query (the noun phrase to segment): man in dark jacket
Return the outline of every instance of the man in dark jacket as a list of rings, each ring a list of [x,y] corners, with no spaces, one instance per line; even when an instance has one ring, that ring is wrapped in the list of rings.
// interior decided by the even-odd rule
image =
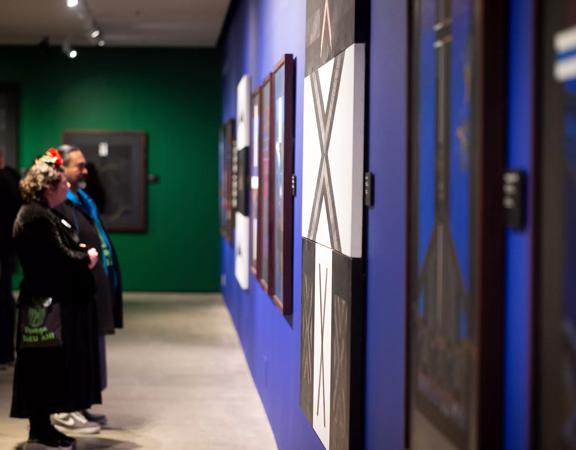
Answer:
[[[14,345],[15,307],[12,292],[12,277],[15,267],[15,252],[12,231],[13,224],[17,213],[21,205],[21,199],[19,191],[19,182],[20,178],[18,172],[13,168],[6,166],[4,151],[0,148],[0,368],[14,361]]]
[[[98,312],[98,325],[100,338],[100,354],[102,390],[106,387],[107,381],[106,370],[105,335],[114,333],[114,328],[121,328],[123,324],[122,309],[122,292],[119,267],[115,252],[108,234],[104,228],[99,216],[98,210],[94,202],[84,190],[87,174],[87,162],[81,150],[77,147],[63,144],[59,149],[64,161],[64,173],[71,186],[65,203],[57,209],[72,225],[79,236],[80,240],[88,246],[97,248],[101,258],[100,263],[93,271],[96,288],[96,300]],[[60,431],[93,432],[94,425],[89,426],[81,419],[86,418],[88,423],[96,422],[103,426],[106,422],[105,416],[94,415],[86,411],[67,414],[54,415],[52,419],[55,425]]]

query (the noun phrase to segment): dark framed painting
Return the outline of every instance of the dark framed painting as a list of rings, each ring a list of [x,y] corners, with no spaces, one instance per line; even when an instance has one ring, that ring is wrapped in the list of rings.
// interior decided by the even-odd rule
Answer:
[[[232,243],[233,239],[234,219],[234,213],[232,205],[232,181],[233,159],[234,140],[235,130],[235,121],[231,119],[221,126],[220,133],[220,141],[222,156],[222,165],[220,193],[221,209],[221,221],[220,226],[222,235],[228,242]]]
[[[4,154],[5,161],[6,165],[14,169],[18,170],[19,134],[20,96],[20,90],[18,85],[13,83],[0,83],[0,153]]]
[[[80,147],[92,168],[92,178],[94,184],[100,184],[104,199],[104,208],[100,211],[100,215],[107,229],[116,232],[145,232],[147,227],[147,136],[144,132],[95,130],[65,130],[62,137],[64,143]],[[87,187],[89,194],[91,188]]]
[[[292,315],[292,284],[293,222],[293,199],[291,181],[294,170],[294,111],[295,105],[294,88],[294,79],[295,63],[292,55],[286,54],[277,64],[272,73],[272,87],[274,107],[274,115],[272,164],[274,168],[271,184],[273,188],[272,200],[274,220],[274,230],[273,234],[274,248],[274,290],[272,298],[274,302],[284,315]]]
[[[576,4],[569,0],[548,0],[540,2],[540,37],[539,54],[536,59],[539,63],[537,120],[540,130],[535,166],[540,170],[537,176],[536,241],[535,269],[536,281],[535,323],[536,329],[535,356],[535,449],[567,450],[576,448],[576,74]]]
[[[258,204],[259,210],[258,219],[258,249],[260,273],[259,280],[264,289],[271,295],[274,289],[274,251],[273,240],[274,220],[272,199],[273,195],[271,183],[273,179],[273,154],[274,113],[272,85],[272,79],[269,75],[264,81],[261,91],[261,112],[260,116],[261,126],[261,139],[259,169],[259,197]]]
[[[409,172],[409,209],[408,367],[407,447],[416,450],[439,448],[450,450],[480,450],[502,448],[502,419],[503,247],[504,226],[501,199],[501,183],[505,161],[505,56],[498,50],[505,35],[505,16],[501,2],[483,0],[480,8],[473,0],[416,0],[412,9],[411,88],[411,142]]]
[[[250,264],[252,273],[258,278],[260,271],[259,267],[258,238],[259,178],[258,174],[259,168],[261,129],[260,122],[261,100],[261,90],[259,87],[252,93],[252,144],[250,158],[250,229],[251,249]]]

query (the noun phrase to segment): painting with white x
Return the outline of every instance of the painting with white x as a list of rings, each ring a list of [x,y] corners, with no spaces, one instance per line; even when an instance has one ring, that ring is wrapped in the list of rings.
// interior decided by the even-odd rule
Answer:
[[[364,44],[354,44],[305,78],[304,95],[303,193],[302,210],[302,236],[351,257],[362,257],[362,212],[364,137],[364,67],[365,63]]]

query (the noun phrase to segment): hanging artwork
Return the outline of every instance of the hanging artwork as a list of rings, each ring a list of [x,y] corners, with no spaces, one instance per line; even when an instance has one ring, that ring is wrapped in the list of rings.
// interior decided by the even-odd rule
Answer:
[[[220,227],[222,235],[227,241],[231,243],[233,239],[234,219],[235,219],[232,204],[232,185],[233,157],[235,126],[235,121],[231,119],[221,126],[220,133],[220,143],[222,150],[222,167],[220,192],[221,208],[221,220]]]
[[[258,279],[259,275],[258,237],[259,179],[258,172],[259,168],[260,146],[260,141],[261,137],[260,132],[261,89],[257,88],[252,97],[252,142],[250,164],[250,203],[250,209],[251,257],[250,261],[252,271]]]
[[[307,76],[304,82],[304,122],[302,204],[302,268],[301,392],[300,405],[325,447],[329,449],[358,449],[362,427],[362,389],[361,372],[363,304],[364,300],[362,278],[363,262],[362,258],[364,139],[365,45],[354,44]]]
[[[346,49],[354,43],[366,42],[368,26],[367,20],[369,4],[368,0],[307,0],[306,38],[306,63],[305,74],[308,75]]]
[[[244,74],[237,87],[237,109],[235,157],[236,165],[236,173],[234,183],[236,193],[235,216],[235,237],[234,241],[235,255],[235,275],[241,289],[248,289],[249,285],[250,259],[249,253],[250,231],[250,221],[248,207],[249,181],[249,163],[248,159],[250,150],[251,126],[251,77]]]
[[[273,294],[274,272],[274,253],[273,240],[274,218],[272,206],[272,192],[271,179],[273,170],[272,161],[274,122],[274,114],[271,77],[269,75],[264,82],[261,92],[262,97],[261,102],[262,107],[260,118],[262,124],[259,169],[259,196],[258,205],[259,209],[258,232],[258,251],[260,268],[259,279],[263,287],[269,294]]]
[[[274,111],[273,144],[274,150],[272,155],[274,171],[271,182],[272,192],[272,204],[274,219],[274,229],[272,237],[274,244],[274,283],[273,300],[284,315],[290,315],[292,311],[292,263],[293,241],[293,196],[291,182],[293,173],[294,145],[294,58],[290,55],[285,55],[272,72],[272,84]]]
[[[79,147],[92,167],[92,174],[102,187],[106,206],[99,213],[108,231],[145,232],[147,227],[147,135],[143,132],[94,130],[65,130],[62,137],[64,143]]]
[[[535,448],[543,450],[550,449],[567,450],[576,448],[576,219],[576,9],[573,0],[551,0],[542,3],[542,13],[539,17],[542,31],[540,48],[542,52],[539,59],[539,92],[540,130],[538,195],[539,201],[537,239],[536,275],[538,282],[536,321],[538,333],[536,343],[536,385]]]
[[[8,83],[0,83],[0,151],[4,156],[6,165],[14,169],[18,169],[18,158],[19,114],[20,92],[19,88],[16,84]]]
[[[497,188],[501,182],[505,141],[500,123],[503,119],[493,115],[487,119],[487,111],[505,111],[505,107],[497,104],[505,80],[499,67],[506,66],[487,53],[481,66],[477,51],[482,38],[480,18],[475,17],[474,1],[469,0],[421,0],[416,3],[413,16],[412,113],[412,141],[410,169],[411,188],[410,201],[409,344],[409,448],[423,450],[431,447],[452,450],[499,448],[499,404],[501,336],[503,259],[503,226],[500,193]],[[496,39],[503,22],[496,9],[490,9],[491,34]],[[489,384],[494,391],[491,396],[480,392]],[[483,70],[491,70],[490,84],[484,77]],[[481,85],[486,90],[484,96],[479,95]]]
[[[307,77],[304,86],[304,135],[303,168],[302,236],[351,257],[362,257],[363,212],[364,130],[364,99],[365,65],[364,44],[355,44]]]

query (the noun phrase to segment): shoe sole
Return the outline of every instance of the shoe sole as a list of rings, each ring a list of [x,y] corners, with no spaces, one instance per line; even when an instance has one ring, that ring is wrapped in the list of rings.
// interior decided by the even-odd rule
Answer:
[[[62,433],[66,433],[89,434],[94,434],[98,433],[101,429],[101,427],[92,427],[74,428],[64,427],[57,424],[53,424],[53,425],[56,429]]]

